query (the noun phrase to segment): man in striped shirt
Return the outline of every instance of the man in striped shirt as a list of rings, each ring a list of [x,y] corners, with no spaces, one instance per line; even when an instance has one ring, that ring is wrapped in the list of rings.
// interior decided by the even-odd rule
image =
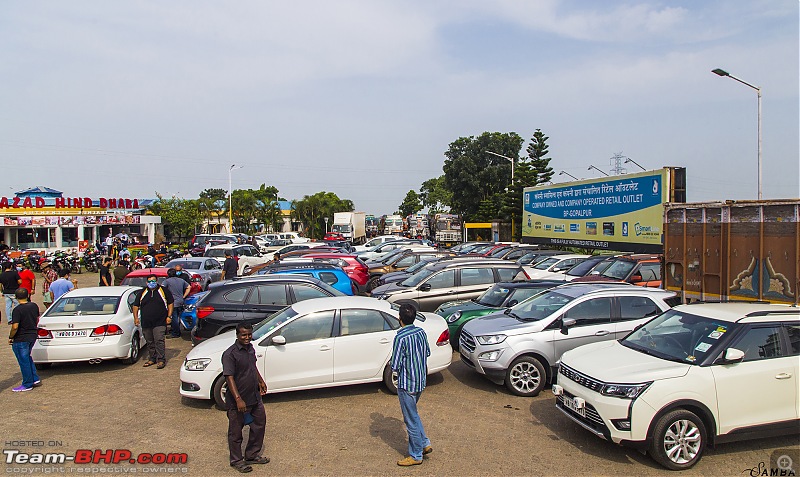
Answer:
[[[408,434],[409,444],[409,456],[396,463],[401,466],[420,465],[423,461],[423,455],[428,454],[433,450],[426,435],[417,410],[417,403],[426,384],[427,364],[427,357],[431,354],[425,331],[413,325],[416,315],[416,311],[411,305],[405,304],[400,307],[399,314],[401,325],[394,340],[391,368],[398,376],[398,394],[401,408]]]

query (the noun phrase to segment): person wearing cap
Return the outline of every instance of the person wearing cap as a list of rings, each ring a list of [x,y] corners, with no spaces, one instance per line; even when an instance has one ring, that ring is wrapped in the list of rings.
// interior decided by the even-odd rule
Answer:
[[[50,262],[45,261],[41,264],[43,281],[42,288],[43,288],[42,297],[45,308],[49,308],[53,301],[53,295],[50,289],[51,284],[58,279],[58,273],[53,268]]]
[[[230,250],[225,250],[224,252],[225,260],[223,264],[222,280],[226,280],[235,278],[238,273],[238,264],[237,260],[233,258]]]

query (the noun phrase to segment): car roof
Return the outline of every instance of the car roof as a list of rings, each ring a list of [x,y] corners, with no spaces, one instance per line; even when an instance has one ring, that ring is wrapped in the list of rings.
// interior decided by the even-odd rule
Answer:
[[[388,313],[392,313],[392,306],[388,301],[382,300],[377,300],[371,297],[357,296],[339,296],[337,297],[327,297],[301,301],[293,304],[292,307],[298,314],[304,314],[319,310],[346,308],[362,308],[377,309]]]
[[[511,268],[516,268],[521,266],[514,262],[498,259],[484,260],[464,261],[444,261],[446,260],[439,261],[429,266],[431,270],[436,271],[447,268],[452,268],[472,266],[501,266]]]
[[[324,283],[319,280],[311,276],[298,274],[266,274],[262,275],[253,275],[238,277],[228,280],[215,282],[210,284],[208,288],[217,288],[221,286],[234,284],[235,283],[245,283],[249,284],[253,282],[262,281],[284,281],[288,280],[293,281],[298,281],[315,283]]]
[[[588,294],[606,291],[617,291],[625,293],[662,295],[666,297],[676,296],[675,292],[663,290],[658,288],[648,288],[620,282],[570,282],[562,285],[551,290],[573,298]]]
[[[105,286],[101,287],[97,286],[98,287],[91,287],[77,288],[70,291],[68,296],[69,298],[84,297],[97,297],[120,296],[129,290],[140,290],[143,288],[138,286]]]
[[[720,303],[696,303],[676,306],[674,310],[703,317],[730,322],[751,323],[771,322],[776,320],[787,321],[787,320],[800,322],[800,308],[792,305],[760,303],[756,302],[724,302]]]
[[[154,275],[158,277],[167,276],[168,269],[165,267],[155,267],[153,268],[138,269],[132,271],[126,275],[126,278],[131,277],[145,277],[150,275]]]
[[[506,288],[539,288],[543,286],[549,286],[553,287],[565,284],[565,282],[561,280],[519,280],[521,281],[505,282],[498,282],[494,285],[499,286]]]
[[[225,244],[221,244],[210,247],[210,249],[233,249],[239,247],[244,247],[251,246],[249,247],[253,246],[249,244],[242,244],[229,243]]]
[[[174,262],[204,262],[209,259],[210,259],[210,257],[206,257],[202,256],[204,257],[186,257],[176,258],[167,263],[167,267],[165,268],[169,268],[168,265]]]

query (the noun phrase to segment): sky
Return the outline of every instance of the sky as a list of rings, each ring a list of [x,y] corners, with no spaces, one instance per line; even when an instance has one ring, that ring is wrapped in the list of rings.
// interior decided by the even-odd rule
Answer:
[[[799,13],[797,0],[612,1],[538,0],[469,0],[169,1],[10,1],[0,3],[0,197],[40,184],[65,192],[65,196],[151,198],[158,194],[195,199],[204,188],[228,188],[229,174],[234,190],[272,184],[289,201],[324,190],[353,201],[357,210],[380,215],[396,211],[409,190],[418,190],[423,181],[441,175],[445,152],[454,140],[487,132],[515,132],[526,139],[521,154],[537,128],[547,134],[554,182],[572,180],[560,170],[582,179],[602,176],[589,165],[611,173],[613,155],[629,157],[648,170],[669,166],[687,167],[687,201],[748,200],[757,198],[757,91],[710,71],[717,67],[763,90],[763,198],[800,198]],[[628,162],[628,173],[640,170]]]

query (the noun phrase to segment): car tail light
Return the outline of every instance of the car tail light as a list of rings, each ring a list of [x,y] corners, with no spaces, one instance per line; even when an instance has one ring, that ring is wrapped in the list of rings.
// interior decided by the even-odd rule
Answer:
[[[119,335],[123,334],[123,330],[119,326],[115,324],[110,324],[108,325],[104,325],[96,327],[92,332],[90,336],[104,336]]]
[[[449,337],[450,339],[449,331],[447,328],[446,330],[442,332],[438,339],[436,343],[437,346],[442,346],[449,345]]]
[[[199,306],[201,307],[197,307],[197,318],[200,319],[204,319],[215,311],[213,307],[209,306]]]
[[[53,338],[52,333],[48,330],[40,328],[38,328],[37,332],[39,340],[40,339],[51,339]]]
[[[191,279],[193,281],[198,282],[202,281],[202,279],[201,275],[194,273],[196,274],[192,274]]]

